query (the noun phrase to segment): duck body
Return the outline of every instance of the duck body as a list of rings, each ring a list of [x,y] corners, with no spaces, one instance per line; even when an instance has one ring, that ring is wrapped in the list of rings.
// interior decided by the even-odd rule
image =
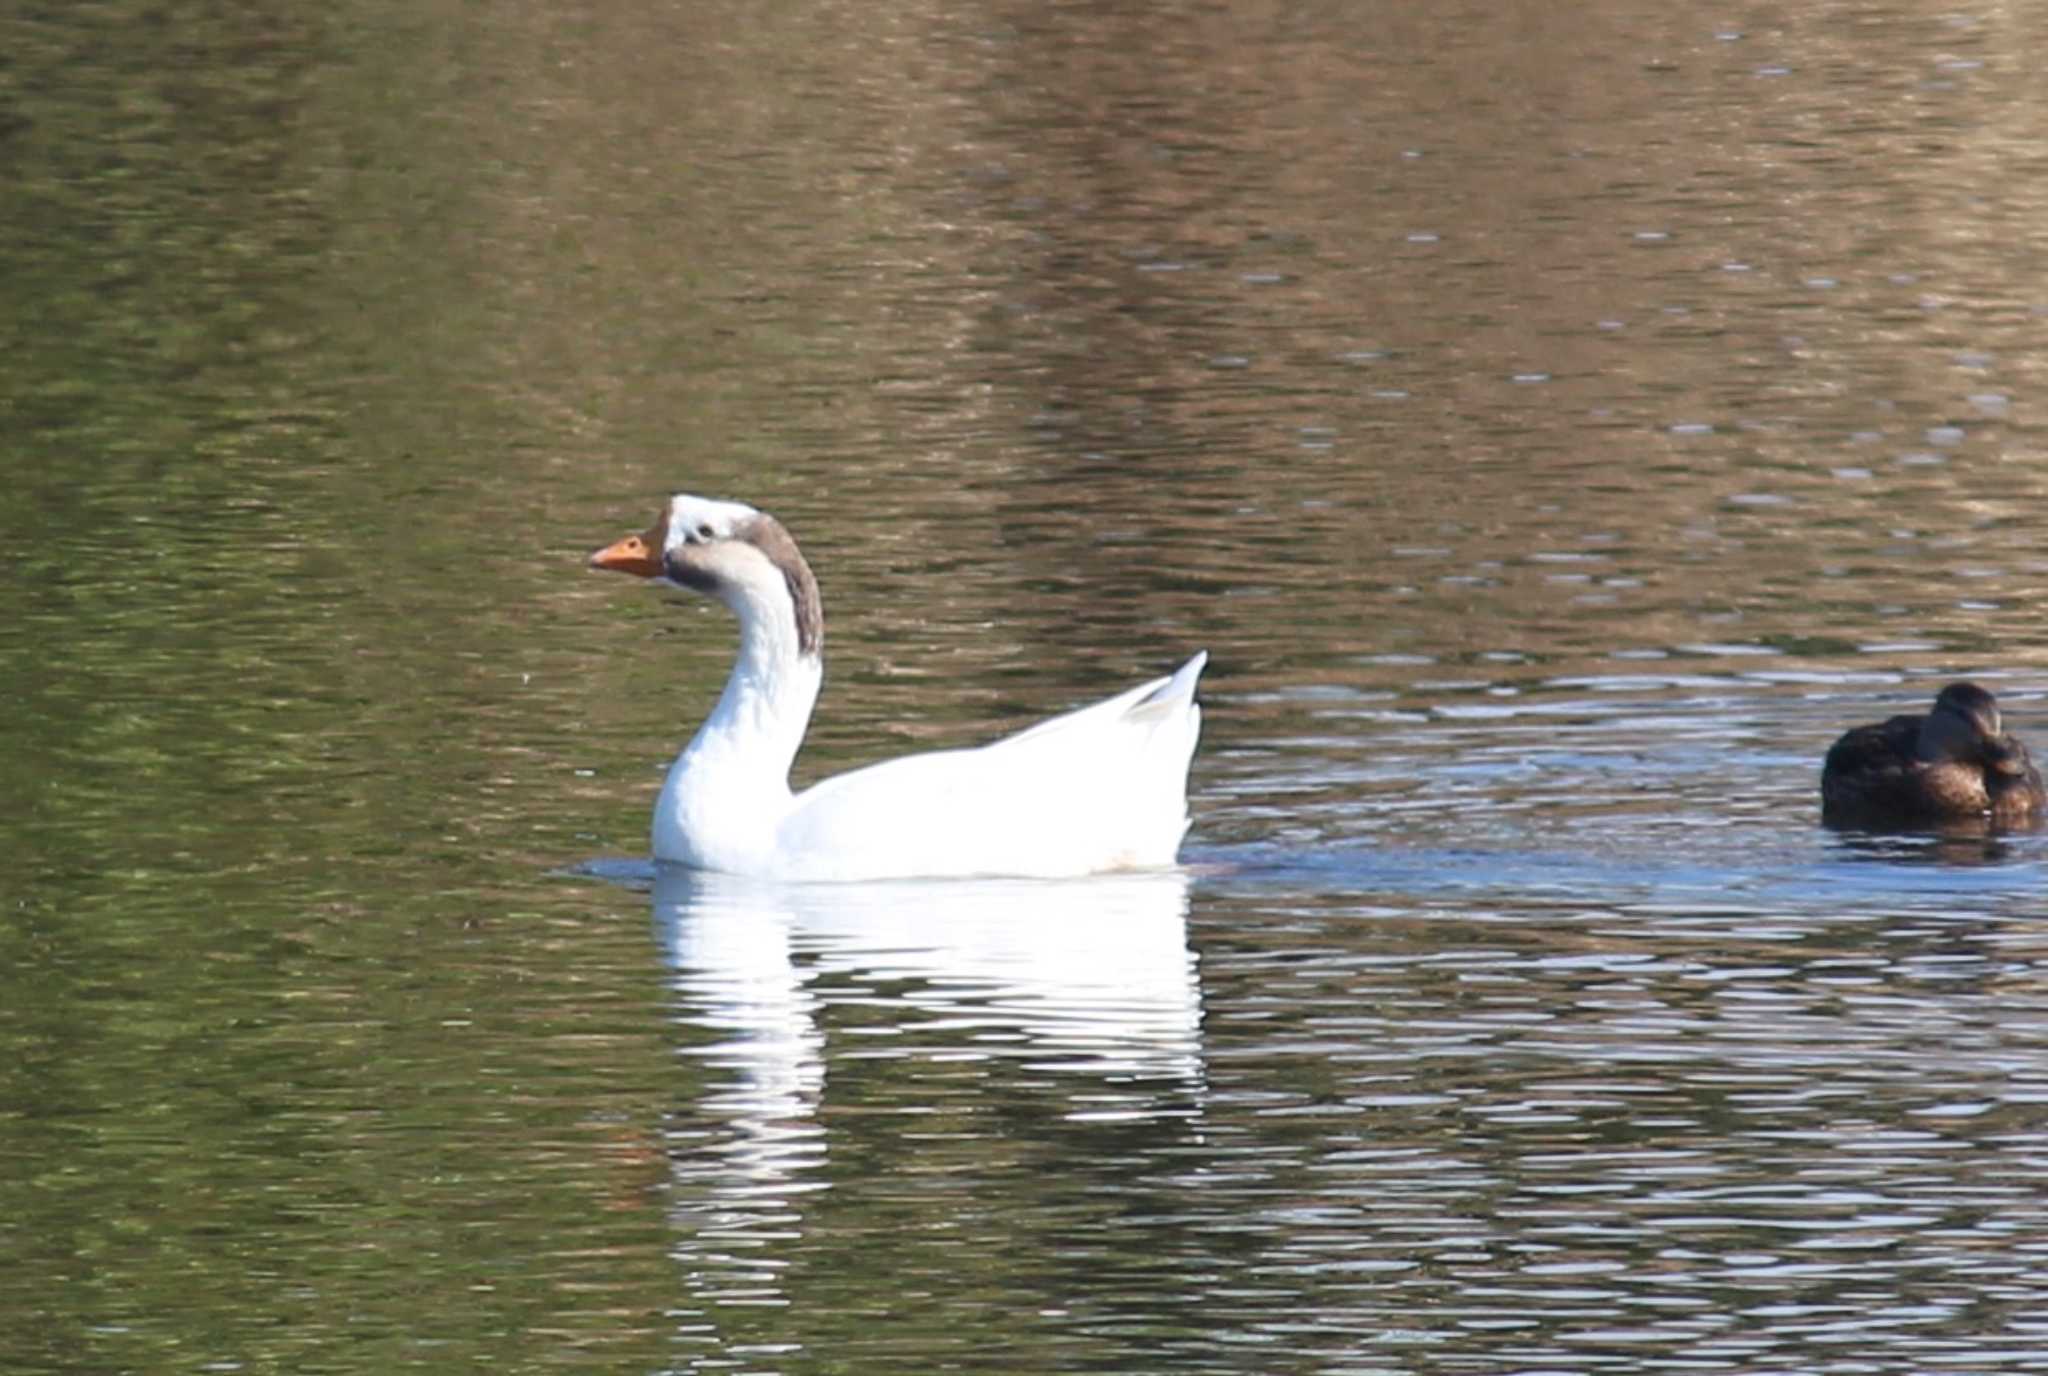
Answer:
[[[670,767],[654,812],[652,843],[656,859],[705,870],[798,881],[987,876],[1061,877],[1172,865],[1187,825],[1186,780],[1201,721],[1193,692],[1207,656],[1198,653],[1176,672],[985,745],[901,757],[835,776],[794,794],[787,779],[822,684],[823,620],[815,580],[795,543],[773,517],[744,505],[677,493],[653,528],[596,553],[592,565],[699,591],[723,601],[740,620],[740,648],[731,676],[710,715]]]
[[[2023,743],[2004,731],[1994,695],[1972,683],[1955,683],[1943,689],[1929,714],[1903,714],[1846,731],[1827,752],[1822,775],[1822,819],[1826,825],[1872,829],[1911,829],[1979,818],[2001,828],[2037,825],[2048,806],[2041,777]]]

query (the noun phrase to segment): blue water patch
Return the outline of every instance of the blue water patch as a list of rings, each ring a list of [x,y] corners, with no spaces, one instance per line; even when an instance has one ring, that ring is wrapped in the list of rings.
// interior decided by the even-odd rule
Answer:
[[[1195,847],[1182,857],[1207,889],[1330,896],[1354,894],[1437,903],[1481,899],[1493,903],[1574,901],[1612,907],[1722,908],[1762,915],[1781,913],[1817,916],[1892,912],[2014,915],[2038,911],[2044,876],[2043,838],[1837,835],[1816,830],[1811,834],[1744,846],[1743,858],[1628,856],[1598,847],[1581,853],[1511,848],[1414,848],[1380,845],[1347,845],[1307,848],[1267,845]]]
[[[1310,847],[1263,844],[1193,846],[1182,856],[1196,893],[1316,899],[1362,896],[1399,904],[1404,898],[1425,906],[1481,901],[1494,905],[1522,902],[1547,907],[1561,901],[1631,910],[1718,911],[1751,915],[1862,916],[1889,913],[2016,916],[2037,913],[2048,868],[2048,837],[1813,834],[1758,847],[1745,865],[1700,858],[1625,857],[1599,851],[1572,854],[1528,848],[1432,848],[1356,844]],[[655,890],[661,869],[650,860],[600,856],[556,871],[561,877],[596,880],[643,892]]]

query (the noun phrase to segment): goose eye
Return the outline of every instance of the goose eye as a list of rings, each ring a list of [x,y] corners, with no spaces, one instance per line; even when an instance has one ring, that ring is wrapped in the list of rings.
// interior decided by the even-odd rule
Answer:
[[[713,527],[708,523],[700,523],[696,530],[697,537],[707,540],[712,539],[715,533]]]

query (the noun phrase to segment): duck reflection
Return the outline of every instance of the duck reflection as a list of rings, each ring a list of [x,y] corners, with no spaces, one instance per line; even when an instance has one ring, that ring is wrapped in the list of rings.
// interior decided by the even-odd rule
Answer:
[[[1952,867],[2000,866],[2026,855],[2006,839],[2008,829],[1986,819],[1950,820],[1918,832],[1859,831],[1833,827],[1832,849],[1844,859],[1856,862],[1879,862],[1889,865],[1934,865]]]
[[[669,1138],[681,1251],[701,1295],[717,1303],[779,1303],[779,1272],[802,1229],[805,1192],[826,1188],[834,1082],[843,1081],[840,1109],[979,1121],[988,1105],[1029,1100],[1074,1121],[1139,1123],[1196,1116],[1203,1090],[1199,984],[1186,929],[1188,879],[1177,872],[1052,881],[949,881],[787,886],[662,866],[653,895],[654,932],[669,966],[685,1053],[709,1068],[708,1082],[671,1120]]]

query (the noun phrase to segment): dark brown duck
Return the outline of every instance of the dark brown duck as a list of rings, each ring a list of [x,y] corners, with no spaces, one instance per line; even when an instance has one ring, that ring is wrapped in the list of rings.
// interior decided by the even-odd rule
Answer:
[[[1822,779],[1823,822],[1829,825],[1871,828],[1915,827],[1979,817],[1999,826],[2035,825],[2048,805],[2041,777],[2022,742],[2005,731],[1994,695],[1974,683],[1960,682],[1945,686],[1927,715],[1900,715],[1849,730],[1835,742],[1826,756]]]

